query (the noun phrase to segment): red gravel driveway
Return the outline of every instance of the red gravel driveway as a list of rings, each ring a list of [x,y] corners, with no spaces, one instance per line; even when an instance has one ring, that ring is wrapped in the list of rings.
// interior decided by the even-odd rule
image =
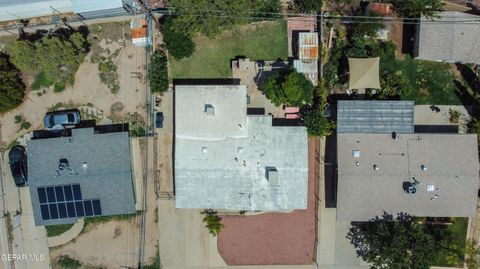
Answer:
[[[252,216],[222,216],[223,221],[225,227],[220,233],[218,237],[218,250],[225,262],[229,265],[273,265],[277,264],[294,265],[312,264],[314,261],[314,256],[316,232],[316,208],[315,193],[317,189],[314,170],[316,139],[309,139],[309,176],[308,205],[306,210],[295,210],[290,213],[268,213]]]

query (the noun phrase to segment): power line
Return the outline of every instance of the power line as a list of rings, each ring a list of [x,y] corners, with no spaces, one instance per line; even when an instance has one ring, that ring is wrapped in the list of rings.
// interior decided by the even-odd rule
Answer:
[[[378,17],[370,16],[372,17],[362,16],[323,16],[325,21],[338,21],[345,24],[376,24],[384,22],[387,23],[399,23],[411,25],[430,24],[470,24],[475,25],[480,24],[480,19],[473,19],[463,20],[459,19],[451,20],[432,20],[424,21],[426,20],[415,19],[418,21],[404,21],[394,17]],[[272,20],[286,19],[284,18],[267,17],[255,16],[243,16],[221,15],[217,15],[194,13],[179,13],[179,15],[186,16],[196,17],[200,17],[207,18],[205,17],[220,18],[244,19],[259,20]],[[287,17],[286,20],[307,21],[312,21],[316,22],[317,20],[313,18],[295,18]],[[359,20],[359,18],[370,18],[375,20]]]
[[[287,17],[287,19],[301,20],[297,17],[302,17],[308,20],[318,19],[322,17],[326,19],[339,19],[344,18],[365,19],[388,20],[414,21],[415,22],[421,18],[410,17],[392,16],[372,16],[350,15],[331,15],[327,12],[322,14],[289,13],[287,12],[266,12],[250,10],[234,11],[230,10],[200,9],[195,9],[194,11],[208,12],[219,13],[224,13],[219,15],[206,15],[203,13],[194,13],[190,12],[191,9],[187,8],[165,7],[170,10],[185,11],[189,11],[184,13],[180,13],[180,15],[194,15],[198,14],[206,17],[221,16],[226,16],[231,17],[232,14],[240,14],[244,13],[249,14],[255,14],[255,16],[236,16],[234,17],[274,19],[279,19],[271,16],[276,16]],[[480,22],[480,18],[478,19],[469,19],[457,18],[447,22]],[[428,18],[427,16],[427,20],[437,22],[440,20],[435,20],[435,18]],[[447,16],[443,18],[447,18],[451,16]],[[298,18],[292,18],[292,16],[296,17]]]

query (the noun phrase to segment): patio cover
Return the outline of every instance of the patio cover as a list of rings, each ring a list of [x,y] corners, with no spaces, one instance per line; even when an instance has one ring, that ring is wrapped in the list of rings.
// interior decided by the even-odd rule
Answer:
[[[379,64],[380,60],[379,56],[374,58],[348,58],[350,74],[349,83],[349,89],[366,89],[364,88],[380,89],[379,72]]]

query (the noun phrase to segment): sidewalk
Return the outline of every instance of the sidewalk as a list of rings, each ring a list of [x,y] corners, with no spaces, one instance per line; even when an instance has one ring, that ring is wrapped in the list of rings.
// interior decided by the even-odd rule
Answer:
[[[69,242],[75,238],[82,232],[84,225],[84,218],[81,218],[77,220],[77,221],[69,230],[57,236],[49,237],[47,239],[49,248],[59,246],[65,244]]]

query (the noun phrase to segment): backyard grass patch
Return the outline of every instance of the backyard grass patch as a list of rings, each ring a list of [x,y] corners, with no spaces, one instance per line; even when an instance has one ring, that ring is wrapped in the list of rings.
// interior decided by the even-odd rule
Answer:
[[[432,236],[437,240],[436,249],[432,251],[432,255],[436,257],[434,266],[438,266],[463,268],[464,252],[466,245],[466,239],[468,224],[468,218],[450,218],[450,224],[433,224],[427,225],[427,229]]]
[[[129,220],[136,217],[141,216],[141,215],[143,211],[137,211],[136,213],[130,214],[117,215],[107,216],[89,217],[85,217],[84,220],[84,227],[82,232],[87,231],[87,228],[94,226],[98,224],[105,223],[111,221],[118,221]]]
[[[287,60],[288,56],[288,51],[286,21],[275,21],[273,22],[264,22],[238,26],[231,30],[224,32],[213,39],[200,35],[195,36],[196,49],[192,56],[179,60],[170,59],[171,69],[171,76],[174,79],[189,78],[222,78],[231,77],[230,61],[237,56],[245,56],[253,60],[275,60],[279,59]]]
[[[47,236],[50,237],[57,236],[69,230],[73,225],[74,224],[61,224],[59,225],[49,225],[45,226],[46,232],[47,232]]]
[[[409,93],[401,96],[401,100],[414,100],[416,105],[423,104],[448,105],[461,105],[460,101],[455,93],[457,89],[454,82],[455,76],[449,64],[427,61],[415,60],[408,56],[403,60],[398,60],[388,63],[391,69],[395,72],[401,72],[405,74],[412,89]]]

